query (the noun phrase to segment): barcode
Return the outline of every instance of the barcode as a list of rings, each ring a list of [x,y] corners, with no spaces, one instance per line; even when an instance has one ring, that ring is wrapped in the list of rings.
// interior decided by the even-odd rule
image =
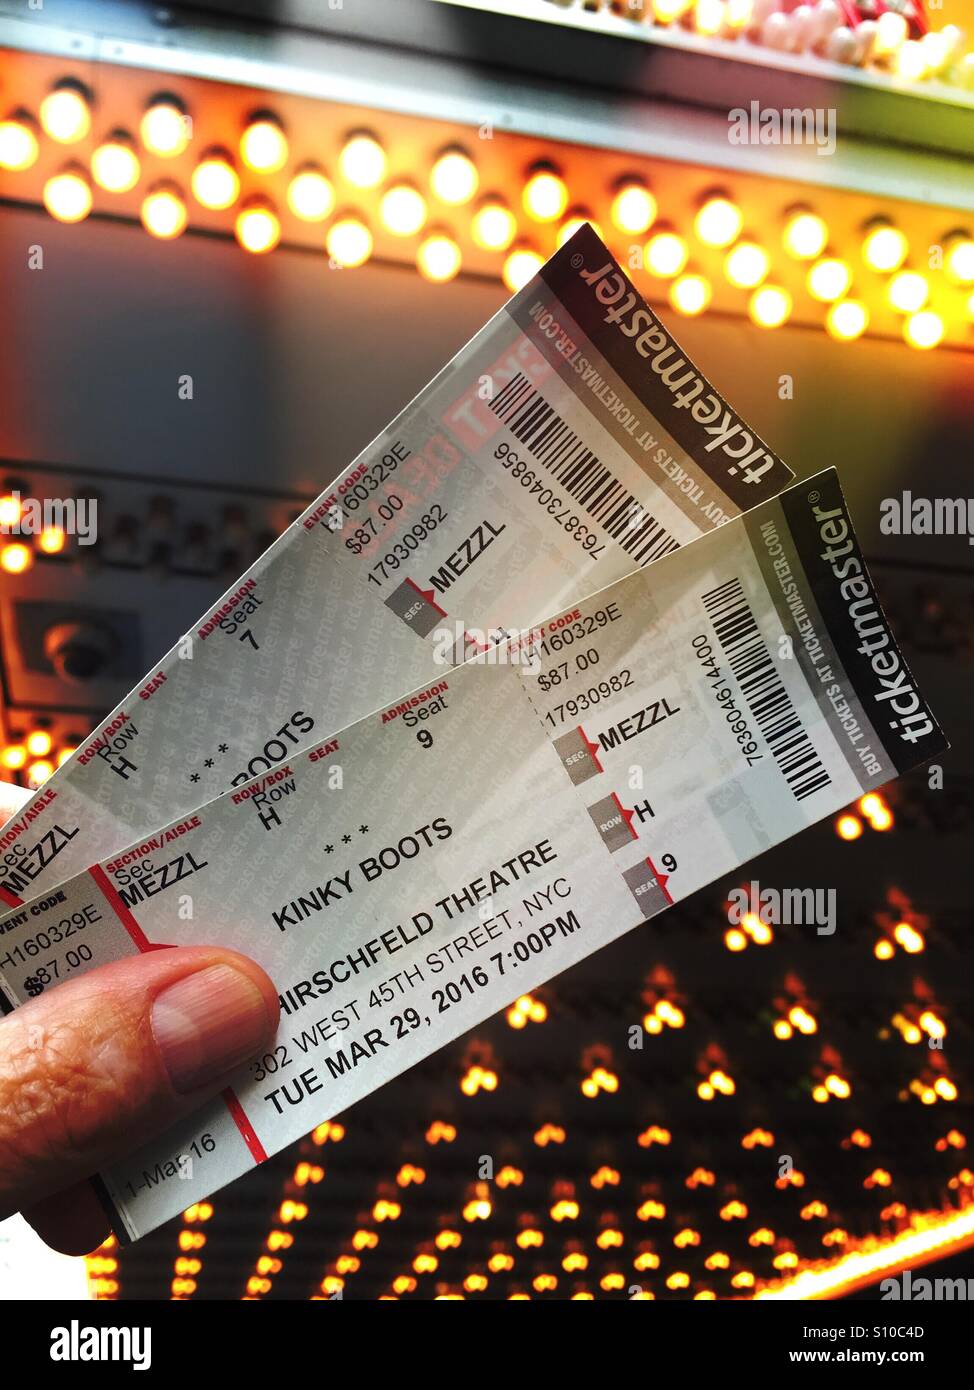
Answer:
[[[743,591],[740,581],[735,577],[705,594],[702,600],[722,649],[748,707],[796,799],[801,801],[831,783],[831,778],[818,756],[776,668]]]
[[[639,566],[644,566],[680,547],[679,543],[613,475],[592,450],[584,444],[558,413],[530,383],[523,373],[517,373],[489,404],[491,409],[567,493],[587,511]]]

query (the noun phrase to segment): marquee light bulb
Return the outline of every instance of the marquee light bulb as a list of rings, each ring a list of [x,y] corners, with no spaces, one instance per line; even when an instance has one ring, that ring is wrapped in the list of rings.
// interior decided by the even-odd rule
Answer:
[[[15,527],[21,520],[23,509],[19,496],[9,493],[0,497],[0,525],[9,528]]]
[[[27,770],[28,779],[31,787],[37,789],[52,776],[55,770],[53,764],[44,758],[31,763]]]
[[[20,542],[14,542],[4,545],[0,552],[0,567],[5,572],[12,575],[24,573],[31,567],[33,560],[32,552],[28,546]]]
[[[683,275],[673,281],[669,290],[669,301],[674,309],[687,316],[695,316],[703,312],[709,305],[712,295],[711,283],[701,275],[692,273]]]
[[[694,220],[694,230],[699,240],[705,245],[715,248],[723,248],[728,246],[739,236],[743,222],[742,213],[735,203],[721,193],[708,198],[699,209]]]
[[[83,139],[90,131],[91,115],[88,97],[81,86],[73,82],[66,82],[58,85],[42,99],[39,110],[40,122],[46,134],[58,143],[71,144]]]
[[[360,219],[352,216],[344,216],[333,223],[326,236],[326,248],[329,255],[336,263],[347,268],[352,268],[360,265],[367,261],[372,252],[373,240],[370,230]]]
[[[191,133],[191,122],[183,107],[172,98],[159,98],[151,103],[143,115],[140,125],[140,137],[145,148],[159,157],[170,158],[180,155],[188,146]]]
[[[828,241],[828,227],[823,218],[813,212],[803,209],[796,209],[788,216],[783,233],[783,244],[787,254],[796,260],[811,260],[820,255]]]
[[[902,231],[885,221],[875,223],[868,229],[862,245],[863,258],[870,269],[882,273],[889,273],[898,269],[905,259],[909,249],[907,238]]]
[[[806,281],[809,294],[815,299],[821,302],[833,302],[846,294],[851,283],[851,269],[847,263],[837,258],[826,258],[816,262],[809,270]]]
[[[964,233],[957,233],[948,239],[947,250],[945,258],[945,270],[949,279],[956,284],[965,286],[974,284],[974,238]]]
[[[258,115],[246,125],[240,140],[240,157],[253,174],[274,174],[283,168],[288,160],[288,140],[279,121],[271,115]]]
[[[614,225],[619,231],[633,235],[640,235],[646,232],[656,219],[658,211],[657,199],[641,180],[630,179],[625,181],[618,187],[611,206],[611,218]]]
[[[923,310],[909,316],[904,323],[904,337],[909,345],[920,350],[928,350],[937,346],[941,341],[945,332],[945,326],[942,318],[935,311]]]
[[[505,260],[503,270],[503,281],[512,294],[521,289],[537,272],[543,263],[543,259],[535,250],[525,247],[513,249]]]
[[[459,271],[461,264],[461,256],[460,249],[455,240],[445,233],[437,232],[426,237],[420,245],[417,254],[417,264],[422,276],[435,283],[443,283],[452,279]]]
[[[887,286],[887,298],[892,308],[903,313],[913,313],[923,308],[929,297],[929,285],[924,275],[911,271],[900,271],[892,277]]]
[[[24,767],[27,761],[27,748],[22,744],[8,744],[0,753],[0,766],[9,771],[17,771]]]
[[[27,120],[19,117],[12,117],[0,122],[0,168],[14,172],[24,171],[29,168],[36,162],[39,152],[39,144],[34,130]]]
[[[376,187],[386,175],[387,160],[384,150],[375,137],[366,132],[359,132],[350,136],[342,149],[339,159],[339,170],[345,181],[358,188],[366,189]]]
[[[50,733],[46,730],[37,729],[32,731],[26,739],[26,746],[29,754],[36,758],[45,757],[51,750],[53,741]]]
[[[335,205],[335,193],[330,180],[318,168],[306,167],[295,174],[288,187],[287,200],[292,213],[302,221],[311,222],[323,221],[331,214]]]
[[[285,165],[288,155],[288,141],[281,124],[272,115],[259,115],[249,121],[240,138],[240,155],[245,166],[255,172],[267,174],[279,171]]]
[[[539,222],[550,222],[562,217],[568,202],[568,189],[563,179],[551,166],[539,165],[532,170],[523,190],[523,206],[529,216]]]
[[[851,299],[841,299],[830,306],[826,319],[826,327],[831,336],[841,341],[851,341],[861,336],[868,326],[869,316],[865,305],[859,301]]]
[[[178,190],[173,186],[163,185],[151,190],[142,202],[141,219],[144,226],[149,233],[157,238],[169,240],[177,238],[184,230],[187,224],[187,212],[186,205]]]
[[[121,132],[116,132],[95,149],[91,158],[91,173],[95,183],[106,191],[114,193],[123,193],[131,190],[137,184],[141,170],[140,162],[129,138]]]
[[[685,238],[670,230],[662,230],[651,236],[644,249],[644,260],[646,271],[659,278],[671,278],[680,274],[685,268],[689,255],[689,249]]]
[[[213,150],[204,156],[194,170],[191,180],[192,193],[199,204],[211,210],[223,210],[235,203],[240,191],[240,179],[228,155],[223,150]]]
[[[512,243],[517,231],[517,222],[514,215],[507,206],[497,200],[491,200],[482,204],[474,215],[471,226],[471,234],[474,241],[481,249],[495,251],[505,250]]]
[[[44,185],[43,196],[44,205],[51,216],[64,223],[78,223],[88,216],[92,206],[92,193],[87,179],[81,169],[67,169],[49,178]]]
[[[433,165],[430,176],[431,189],[438,200],[450,206],[458,206],[468,203],[476,194],[479,183],[479,175],[475,164],[463,150],[456,148],[443,151]]]
[[[271,206],[263,200],[253,200],[240,209],[235,221],[235,236],[242,248],[253,254],[265,254],[273,250],[281,239],[281,225],[278,217]]]
[[[380,204],[380,217],[385,228],[393,235],[403,237],[413,235],[421,229],[427,219],[427,206],[424,198],[415,188],[407,184],[397,184],[388,189],[383,195]]]
[[[52,525],[42,529],[37,539],[38,546],[46,554],[58,554],[64,549],[67,539],[65,531],[60,526]]]
[[[749,313],[753,322],[759,326],[769,328],[781,326],[790,316],[792,305],[791,295],[785,288],[776,286],[762,286],[753,293],[749,302]]]
[[[753,289],[765,279],[770,269],[770,257],[764,248],[753,242],[741,241],[729,251],[724,262],[724,273],[730,284],[736,287]]]

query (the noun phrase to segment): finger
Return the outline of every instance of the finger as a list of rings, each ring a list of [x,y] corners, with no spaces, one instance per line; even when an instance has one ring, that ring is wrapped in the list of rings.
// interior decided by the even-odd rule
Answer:
[[[30,799],[31,793],[27,790],[13,784],[5,782],[0,782],[0,826],[18,810],[26,801]]]
[[[188,947],[152,952],[100,967],[31,1001],[0,1022],[0,1218],[103,1167],[195,1109],[225,1086],[230,1073],[272,1040],[280,1012],[275,987],[260,967],[242,955],[217,948]]]
[[[98,1247],[110,1233],[109,1221],[89,1182],[81,1182],[45,1198],[23,1210],[23,1216],[44,1242],[52,1248],[64,1254],[75,1256],[87,1254]]]

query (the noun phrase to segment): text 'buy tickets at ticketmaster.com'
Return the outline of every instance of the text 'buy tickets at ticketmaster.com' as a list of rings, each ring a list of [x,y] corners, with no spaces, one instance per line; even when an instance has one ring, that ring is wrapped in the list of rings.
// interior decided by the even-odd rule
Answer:
[[[896,646],[862,559],[834,470],[826,470],[646,570],[639,570],[426,684],[117,852],[0,919],[0,988],[17,1005],[77,972],[153,946],[214,939],[254,956],[277,982],[284,1016],[273,1049],[240,1069],[224,1097],[101,1176],[121,1236],[137,1239],[583,957],[751,858],[942,750],[946,742]]]

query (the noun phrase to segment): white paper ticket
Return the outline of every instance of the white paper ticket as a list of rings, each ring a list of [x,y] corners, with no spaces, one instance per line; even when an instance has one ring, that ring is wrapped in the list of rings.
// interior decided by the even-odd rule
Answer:
[[[134,1239],[232,1179],[568,966],[721,875],[947,746],[899,652],[863,563],[834,470],[827,470],[645,571],[637,571],[462,667],[441,666],[434,680],[137,842],[0,919],[0,985],[15,1005],[84,969],[154,946],[217,941],[248,953],[266,968],[280,990],[283,1018],[274,1047],[239,1071],[223,1099],[102,1176],[121,1234]]]
[[[584,227],[495,317],[134,689],[20,815],[0,829],[0,903],[14,906],[234,784],[281,765],[311,739],[343,726],[438,674],[445,642],[461,660],[501,631],[518,630],[672,551],[782,490],[792,476],[689,362],[589,227]]]

